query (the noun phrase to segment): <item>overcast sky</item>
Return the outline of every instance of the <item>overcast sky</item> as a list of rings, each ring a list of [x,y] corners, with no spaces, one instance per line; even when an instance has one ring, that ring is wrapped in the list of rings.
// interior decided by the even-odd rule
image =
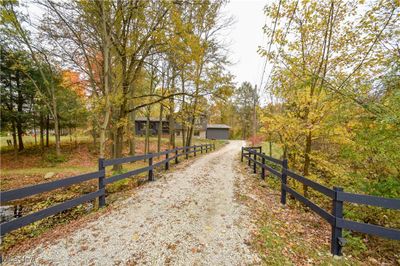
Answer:
[[[231,52],[231,61],[235,64],[228,68],[236,77],[235,80],[239,86],[243,81],[247,81],[259,87],[264,60],[256,51],[260,45],[266,46],[267,40],[263,33],[262,26],[267,23],[263,10],[268,1],[266,0],[232,0],[224,7],[223,12],[225,16],[234,16],[235,22],[224,38],[226,38],[225,42],[230,43],[229,49]],[[35,4],[32,4],[33,0],[23,0],[24,3],[27,3],[27,10],[30,14],[33,20],[39,19],[43,13]],[[270,68],[268,64],[264,81],[268,75]]]
[[[268,1],[258,0],[251,1],[247,0],[231,0],[231,2],[226,5],[223,11],[225,14],[233,16],[236,22],[233,26],[227,38],[230,39],[231,44],[230,48],[231,52],[231,60],[236,63],[229,68],[236,77],[235,81],[239,84],[238,85],[244,81],[248,81],[259,87],[264,60],[257,52],[258,46],[263,45],[264,47],[267,40],[263,33],[262,27],[267,22],[263,10]],[[267,65],[267,74],[269,69]]]

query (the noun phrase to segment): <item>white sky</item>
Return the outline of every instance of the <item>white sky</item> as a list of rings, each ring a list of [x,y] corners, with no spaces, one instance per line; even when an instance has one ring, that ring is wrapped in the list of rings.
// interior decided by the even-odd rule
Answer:
[[[263,32],[262,28],[265,23],[272,23],[267,21],[263,10],[265,5],[272,0],[231,0],[222,11],[226,16],[234,16],[235,22],[229,31],[227,31],[224,37],[227,39],[223,41],[231,45],[227,48],[230,50],[230,58],[233,63],[229,68],[230,72],[236,76],[235,80],[238,86],[245,81],[249,82],[253,85],[260,85],[262,69],[265,59],[260,56],[257,52],[259,46],[267,46],[267,39]],[[33,20],[39,19],[43,12],[30,0],[22,0],[20,1],[27,4],[27,11],[31,15]],[[264,77],[264,85],[270,69],[270,66],[268,63]]]
[[[264,34],[262,28],[266,21],[266,17],[263,10],[268,1],[266,0],[231,0],[225,7],[223,11],[226,15],[230,15],[234,17],[236,22],[227,37],[231,43],[230,47],[231,55],[231,59],[235,64],[229,67],[230,71],[236,76],[235,80],[239,86],[242,82],[247,81],[259,87],[261,79],[261,73],[265,59],[260,56],[257,52],[259,46],[263,46],[265,47],[268,40]],[[270,68],[267,64],[266,74],[264,77],[264,82],[268,75]]]

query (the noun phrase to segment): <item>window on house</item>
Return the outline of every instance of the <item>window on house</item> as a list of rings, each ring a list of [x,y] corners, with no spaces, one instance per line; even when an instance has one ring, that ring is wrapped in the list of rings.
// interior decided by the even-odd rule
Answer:
[[[194,132],[194,136],[199,136],[200,135],[200,131],[199,130],[195,130]]]

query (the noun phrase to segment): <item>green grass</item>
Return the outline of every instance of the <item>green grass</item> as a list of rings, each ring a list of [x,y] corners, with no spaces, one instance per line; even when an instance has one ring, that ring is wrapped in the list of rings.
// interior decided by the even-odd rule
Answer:
[[[28,136],[23,136],[24,146],[28,147],[35,146],[35,138],[30,135]],[[10,149],[14,148],[7,145],[7,140],[12,140],[12,136],[0,136],[0,148],[6,148]],[[203,139],[193,138],[192,140],[193,144],[210,143],[214,142],[218,143],[225,142],[220,140],[215,140]],[[92,142],[92,137],[87,135],[81,135],[77,136],[78,143]],[[71,143],[69,134],[68,136],[61,136],[61,143]],[[182,137],[176,137],[176,145],[181,147],[182,143]],[[51,145],[55,143],[55,138],[52,134],[49,139],[49,144]],[[151,136],[149,141],[156,143],[157,141],[157,136]],[[161,143],[168,143],[169,139],[166,137],[161,138]],[[141,136],[136,136],[136,141],[144,141],[145,138]],[[40,143],[40,139],[38,135],[37,140],[37,145],[41,144]],[[75,136],[72,137],[72,142],[75,142]]]
[[[45,174],[49,172],[56,172],[54,173],[63,172],[69,172],[67,171],[76,172],[80,172],[84,173],[97,170],[97,167],[74,166],[63,167],[56,166],[54,167],[45,167],[41,168],[37,167],[20,169],[2,169],[0,173],[4,176],[11,175],[30,175]]]
[[[42,166],[37,166],[26,168],[2,169],[1,174],[2,176],[13,175],[23,175],[27,176],[32,175],[43,175],[49,172],[61,173],[64,172],[80,172],[84,173],[97,170],[97,166],[84,166],[76,165],[62,166],[62,164],[68,161],[71,157],[71,152],[70,147],[64,148],[64,145],[70,143],[69,137],[61,137],[62,151],[62,158],[54,158],[54,137],[50,143],[50,148],[46,149],[44,154],[42,155],[40,153],[39,147],[30,142],[35,139],[31,136],[24,136],[26,150],[22,153],[20,153],[21,158],[24,156],[42,156]],[[217,149],[218,148],[223,145],[224,145],[225,141],[215,140],[214,141],[205,139],[193,139],[193,145],[197,145],[207,143],[215,143]],[[92,144],[90,136],[78,136],[78,143]],[[150,137],[150,141],[154,150],[154,144],[157,143],[157,137]],[[2,136],[0,139],[1,145],[6,145],[6,139],[11,137],[6,137]],[[144,137],[137,137],[136,142],[141,144],[144,143]],[[181,138],[176,138],[176,146],[181,146],[182,142]],[[170,140],[167,138],[162,138],[161,141],[164,145]],[[124,165],[124,168],[131,169],[137,166],[133,165]],[[3,152],[11,147],[1,146]]]
[[[40,138],[41,137],[37,136],[37,144],[35,145],[35,139],[33,136],[29,135],[27,136],[23,136],[23,139],[24,147],[28,149],[31,148],[39,147],[40,143]],[[13,150],[13,146],[8,146],[7,144],[7,140],[12,140],[12,136],[0,136],[0,148],[2,152]],[[72,137],[72,143],[74,143],[76,138],[78,143],[84,143],[92,141],[92,137],[84,135],[80,135],[76,137]],[[66,143],[71,143],[71,139],[69,135],[67,136],[61,136],[61,144]],[[53,135],[49,137],[49,145],[53,145],[55,142],[55,138]],[[46,138],[44,141],[45,141],[46,144]]]
[[[263,151],[266,155],[270,156],[271,153],[272,155],[272,157],[280,159],[283,155],[283,151],[281,147],[277,144],[276,143],[272,143],[272,151],[270,151],[270,147],[269,142],[266,141],[261,143],[262,149],[262,153]]]

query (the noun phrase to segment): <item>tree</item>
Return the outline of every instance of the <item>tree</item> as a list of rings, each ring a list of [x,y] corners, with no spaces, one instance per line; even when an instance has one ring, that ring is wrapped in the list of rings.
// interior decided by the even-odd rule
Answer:
[[[302,170],[303,175],[315,178],[315,172],[324,173],[326,182],[347,174],[348,170],[334,164],[343,148],[356,140],[356,128],[360,125],[362,116],[383,121],[384,113],[394,114],[393,107],[387,107],[375,93],[382,83],[379,76],[387,76],[388,61],[398,63],[398,49],[395,44],[398,37],[395,18],[399,11],[394,3],[387,1],[365,5],[361,2],[335,1],[322,2],[312,1],[305,2],[293,1],[286,1],[270,5],[266,9],[266,15],[277,22],[277,29],[265,27],[275,46],[274,50],[261,49],[260,53],[274,63],[271,81],[267,86],[277,99],[278,103],[269,107],[264,115],[264,125],[268,122],[268,128],[264,127],[264,132],[279,135],[278,141],[282,142],[289,157],[296,158],[293,162],[296,167]],[[307,195],[307,187],[303,188]]]
[[[61,156],[60,140],[58,114],[56,95],[56,91],[57,81],[53,78],[57,76],[53,65],[48,57],[48,53],[44,47],[40,45],[40,40],[32,40],[29,32],[23,28],[21,21],[27,21],[27,18],[22,13],[15,11],[15,6],[17,6],[17,2],[11,1],[7,1],[3,3],[2,19],[4,26],[3,31],[9,38],[13,40],[14,46],[22,43],[26,48],[36,68],[37,68],[44,86],[42,87],[45,91],[45,93],[41,93],[42,98],[48,106],[48,109],[52,116],[54,123],[56,146],[56,150],[57,156]],[[31,78],[32,83],[37,87],[37,91],[40,92],[39,85],[36,80]]]
[[[33,119],[32,108],[34,103],[35,89],[30,80],[29,77],[34,71],[32,64],[27,55],[24,51],[13,51],[5,46],[1,46],[0,78],[1,92],[2,128],[10,128],[12,133],[14,149],[16,150],[17,146],[19,151],[24,150],[23,135],[26,131],[29,122]]]
[[[258,106],[259,97],[255,88],[248,82],[243,82],[240,87],[235,90],[235,103],[239,117],[239,119],[241,126],[242,139],[246,139],[250,137],[250,132],[248,129],[252,128],[257,127],[254,118],[256,110],[256,106]]]

